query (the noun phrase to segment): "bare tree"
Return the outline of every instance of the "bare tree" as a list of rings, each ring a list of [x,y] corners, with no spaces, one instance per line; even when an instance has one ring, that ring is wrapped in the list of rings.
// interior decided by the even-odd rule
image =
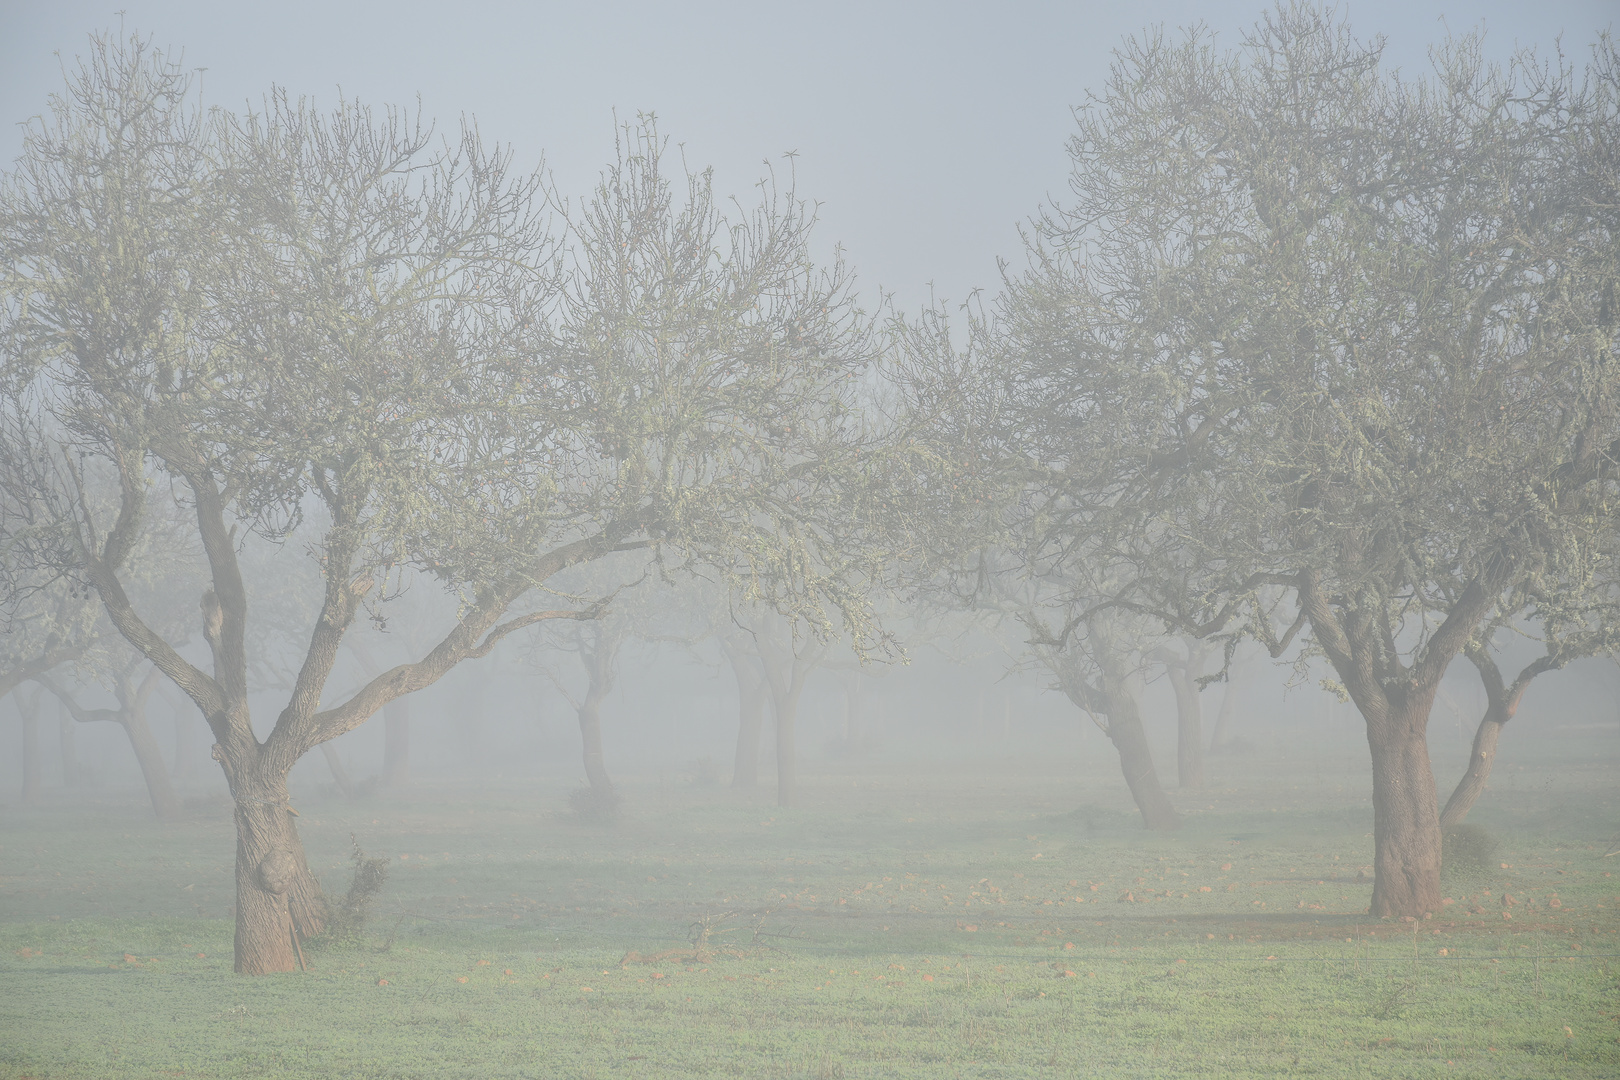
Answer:
[[[976,498],[1014,491],[1026,547],[1118,583],[1054,631],[1062,642],[1103,607],[1144,612],[1183,634],[1249,632],[1279,655],[1305,630],[1365,719],[1374,774],[1375,915],[1419,915],[1439,908],[1440,827],[1424,731],[1441,676],[1520,581],[1569,579],[1613,526],[1620,466],[1613,212],[1614,46],[1605,41],[1586,76],[1524,56],[1502,71],[1483,63],[1477,39],[1453,40],[1437,51],[1434,77],[1414,84],[1380,69],[1380,45],[1358,42],[1332,13],[1293,5],[1266,17],[1236,50],[1219,50],[1201,29],[1176,42],[1157,32],[1125,43],[1103,92],[1077,111],[1070,204],[1048,208],[1030,233],[1029,267],[973,327],[966,362],[942,364],[948,385],[920,402],[983,388],[989,404],[970,410],[959,470]],[[1285,633],[1272,632],[1272,596],[1296,602]]]
[[[147,720],[146,707],[153,691],[163,676],[161,671],[136,653],[108,673],[117,702],[116,708],[87,708],[80,704],[75,694],[60,682],[48,675],[37,676],[36,681],[52,693],[77,723],[105,721],[116,723],[125,733],[141,770],[155,814],[160,821],[170,821],[180,817],[181,807],[160,748]]]
[[[650,128],[631,129],[595,195],[554,234],[539,178],[512,175],[509,154],[484,148],[474,128],[441,145],[411,117],[345,103],[328,115],[274,93],[258,115],[199,110],[179,65],[142,42],[99,39],[44,118],[27,129],[22,156],[0,195],[6,385],[37,388],[77,476],[102,468],[121,495],[111,519],[67,499],[72,561],[121,634],[200,707],[237,806],[236,970],[252,974],[293,968],[295,938],[323,928],[326,908],[294,825],[285,778],[297,759],[529,624],[590,614],[588,607],[544,608],[530,602],[542,584],[566,568],[630,548],[667,553],[672,568],[703,562],[766,601],[821,625],[839,620],[863,633],[867,565],[854,553],[865,519],[846,510],[871,482],[865,468],[877,439],[853,408],[854,382],[871,359],[870,324],[841,265],[822,273],[807,258],[813,216],[802,201],[767,184],[757,207],[732,221],[715,204],[706,175],[688,176],[683,205],[661,169],[664,141]],[[249,604],[238,549],[248,531],[274,540],[298,536],[320,569],[321,596],[284,706],[263,741],[250,724]],[[191,662],[146,621],[126,587],[125,571],[153,481],[178,493],[209,567],[199,616],[212,670]],[[364,606],[385,604],[401,569],[419,570],[459,599],[456,623],[420,658],[382,672],[341,703],[321,703],[342,640]],[[53,490],[35,492],[34,506],[59,507]]]
[[[1202,677],[1214,651],[1209,642],[1196,638],[1184,637],[1173,643],[1168,642],[1151,651],[1146,658],[1163,665],[1174,695],[1177,712],[1177,752],[1178,786],[1183,789],[1199,789],[1205,784],[1202,701],[1199,695],[1205,684]]]

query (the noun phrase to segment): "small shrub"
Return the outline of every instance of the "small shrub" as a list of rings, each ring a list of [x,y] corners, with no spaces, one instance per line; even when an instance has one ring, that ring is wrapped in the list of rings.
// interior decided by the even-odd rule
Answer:
[[[386,883],[390,861],[385,857],[368,857],[351,833],[353,878],[346,894],[341,901],[329,907],[328,935],[331,940],[351,942],[358,938],[367,921],[376,898]]]

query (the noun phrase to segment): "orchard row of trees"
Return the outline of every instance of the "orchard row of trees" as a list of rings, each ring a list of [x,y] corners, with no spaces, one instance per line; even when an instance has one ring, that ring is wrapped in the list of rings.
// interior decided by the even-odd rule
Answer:
[[[794,793],[793,708],[818,649],[840,634],[865,656],[892,648],[878,609],[961,608],[1021,623],[1029,661],[1107,732],[1148,827],[1177,821],[1150,758],[1134,687],[1146,666],[1168,667],[1187,717],[1247,638],[1302,664],[1321,658],[1365,719],[1375,778],[1376,914],[1418,915],[1438,907],[1441,818],[1424,733],[1442,675],[1460,657],[1478,667],[1490,702],[1468,774],[1445,812],[1457,821],[1483,788],[1501,728],[1536,675],[1615,647],[1619,498],[1620,60],[1606,39],[1584,67],[1527,56],[1495,68],[1469,38],[1439,48],[1431,77],[1403,81],[1329,13],[1289,6],[1226,51],[1202,31],[1128,41],[1103,91],[1076,111],[1070,200],[1043,208],[994,300],[904,317],[862,304],[846,266],[812,260],[813,209],[768,174],[750,205],[717,202],[708,174],[673,174],[653,123],[628,125],[596,191],[573,203],[468,129],[442,141],[408,114],[343,103],[330,113],[274,93],[256,113],[203,109],[175,61],[141,40],[96,39],[0,187],[1,560],[8,631],[0,691],[122,649],[134,699],[158,682],[180,690],[205,717],[236,806],[238,971],[290,970],[297,938],[322,931],[326,909],[289,812],[287,772],[299,758],[529,627],[578,623],[592,686],[577,703],[584,735],[612,670],[611,614],[639,591],[699,582],[713,628],[732,636],[743,701],[739,759],[766,692],[776,707],[779,797]],[[412,619],[405,589],[441,591],[447,615],[417,622],[412,657],[337,695],[327,684],[358,625]],[[1493,647],[1509,633],[1533,634],[1545,652],[1510,681]],[[282,687],[274,725],[254,730],[249,696]],[[1199,771],[1197,724],[1183,724],[1182,782]]]

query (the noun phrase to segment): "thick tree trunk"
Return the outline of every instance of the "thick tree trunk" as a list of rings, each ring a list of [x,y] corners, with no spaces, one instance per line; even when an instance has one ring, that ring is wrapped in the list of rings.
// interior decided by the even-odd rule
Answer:
[[[1129,789],[1147,828],[1151,830],[1171,830],[1179,826],[1180,819],[1159,781],[1137,704],[1128,692],[1120,691],[1110,694],[1107,734],[1118,752],[1123,773]]]
[[[612,792],[613,785],[605,769],[601,735],[600,698],[593,693],[588,695],[577,711],[583,746],[583,762],[589,784],[594,792]]]
[[[319,933],[325,927],[326,907],[314,875],[310,872],[288,801],[285,776],[235,784],[237,910],[235,924],[235,971],[244,974],[263,974],[293,970],[297,959],[291,935],[295,932],[301,940]]]
[[[76,744],[76,724],[65,704],[58,698],[56,705],[58,733],[64,787],[78,787],[82,782],[82,775],[77,761]]]
[[[732,785],[734,789],[751,790],[757,788],[763,719],[768,689],[765,679],[759,676],[751,680],[745,678],[740,669],[737,673],[739,696],[739,720]]]
[[[399,697],[389,702],[383,709],[385,734],[384,761],[381,781],[384,786],[400,786],[406,784],[409,778],[410,731],[410,716],[409,701],[408,697]]]
[[[1424,734],[1428,701],[1421,702],[1423,717],[1396,713],[1380,723],[1370,718],[1367,726],[1373,771],[1375,881],[1370,913],[1375,916],[1419,916],[1440,909],[1441,836],[1435,783]]]
[[[160,749],[147,721],[144,708],[124,710],[120,725],[125,732],[143,775],[156,816],[161,821],[173,821],[181,816],[181,804],[175,792]]]
[[[41,796],[42,782],[41,756],[39,747],[38,718],[39,694],[25,695],[20,688],[13,692],[13,700],[16,705],[21,723],[21,757],[22,771],[20,800],[25,805],[30,805],[38,802]]]
[[[1195,789],[1203,787],[1205,783],[1202,726],[1201,700],[1195,676],[1189,669],[1170,670],[1169,674],[1176,700],[1178,719],[1177,761],[1178,765],[1178,786],[1183,789]]]

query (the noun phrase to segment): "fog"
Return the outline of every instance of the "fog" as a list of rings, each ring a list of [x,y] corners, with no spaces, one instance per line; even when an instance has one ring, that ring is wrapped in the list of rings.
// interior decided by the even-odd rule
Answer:
[[[81,2],[7,5],[0,47],[0,158],[10,162],[20,145],[17,128],[59,84],[59,60],[80,51],[85,34],[122,14],[124,25],[186,49],[186,64],[203,69],[207,99],[229,107],[259,100],[272,84],[332,106],[338,93],[369,103],[420,103],[445,126],[474,115],[487,137],[512,144],[524,165],[544,158],[565,193],[583,194],[613,150],[613,120],[652,110],[695,167],[715,167],[721,193],[747,193],[762,162],[793,151],[803,193],[821,203],[820,244],[843,244],[867,288],[891,290],[908,311],[934,294],[956,301],[998,284],[997,259],[1017,259],[1017,224],[1066,182],[1070,109],[1106,77],[1109,53],[1123,37],[1151,25],[1185,26],[1202,21],[1232,41],[1255,21],[1260,7],[1248,3],[1010,4],[989,11],[977,5],[839,4],[765,10],[744,4],[467,4],[450,17],[440,5],[305,2],[251,9],[200,3],[127,3],[116,9]],[[1387,34],[1392,64],[1411,70],[1426,68],[1428,47],[1445,31],[1485,26],[1492,56],[1560,39],[1579,50],[1614,18],[1604,0],[1451,5],[1379,1],[1347,8],[1358,34]]]
[[[1611,4],[1095,5],[284,5],[252,9],[154,1],[111,13],[73,2],[0,11],[0,1071],[21,1076],[947,1076],[1616,1075],[1614,936],[1620,933],[1620,319],[1620,69]]]
[[[822,670],[812,677],[801,705],[799,739],[807,770],[832,785],[847,775],[912,775],[925,784],[935,772],[993,760],[999,767],[1095,771],[1104,784],[1076,785],[1075,799],[1131,808],[1108,738],[1038,673],[1014,670],[990,637],[968,635],[978,655],[946,655],[926,646],[902,663],[862,668],[856,742],[851,746],[843,670]],[[474,786],[485,781],[536,781],[557,792],[584,784],[577,713],[541,667],[547,663],[563,680],[582,681],[577,659],[566,652],[475,661],[411,698],[410,776],[424,783]],[[738,689],[734,677],[712,650],[633,641],[623,651],[620,680],[603,707],[603,741],[608,768],[615,780],[641,789],[669,785],[722,788],[730,784],[737,732]],[[1334,769],[1358,767],[1366,748],[1359,715],[1312,682],[1295,683],[1289,666],[1273,663],[1244,686],[1229,736],[1239,744],[1211,769],[1220,787],[1221,761],[1255,756],[1327,764]],[[1553,750],[1561,760],[1620,766],[1620,674],[1609,661],[1589,659],[1535,683],[1501,743],[1504,762]],[[208,757],[212,738],[193,707],[155,697],[149,715],[179,788],[189,800],[228,799],[225,781]],[[127,738],[117,725],[68,723],[81,784],[140,804],[145,790]],[[1485,703],[1470,669],[1458,663],[1430,721],[1430,744],[1440,784],[1460,774]],[[383,765],[385,730],[380,716],[333,742],[350,781],[375,796]],[[1176,705],[1163,677],[1144,682],[1143,703],[1156,759],[1165,770],[1174,765]],[[293,770],[292,785],[302,799],[344,798],[322,754],[312,752]],[[60,787],[62,763],[56,704],[47,696],[41,707],[41,766],[48,787]],[[1202,694],[1206,728],[1221,711],[1225,687],[1217,682]],[[14,799],[22,781],[23,757],[8,752],[7,789]],[[80,690],[90,708],[112,703],[93,683]],[[259,715],[272,717],[280,702],[274,690],[260,697]],[[7,698],[2,714],[16,739],[17,701]],[[760,757],[768,766],[775,751],[768,728]],[[756,798],[769,803],[768,767]]]

